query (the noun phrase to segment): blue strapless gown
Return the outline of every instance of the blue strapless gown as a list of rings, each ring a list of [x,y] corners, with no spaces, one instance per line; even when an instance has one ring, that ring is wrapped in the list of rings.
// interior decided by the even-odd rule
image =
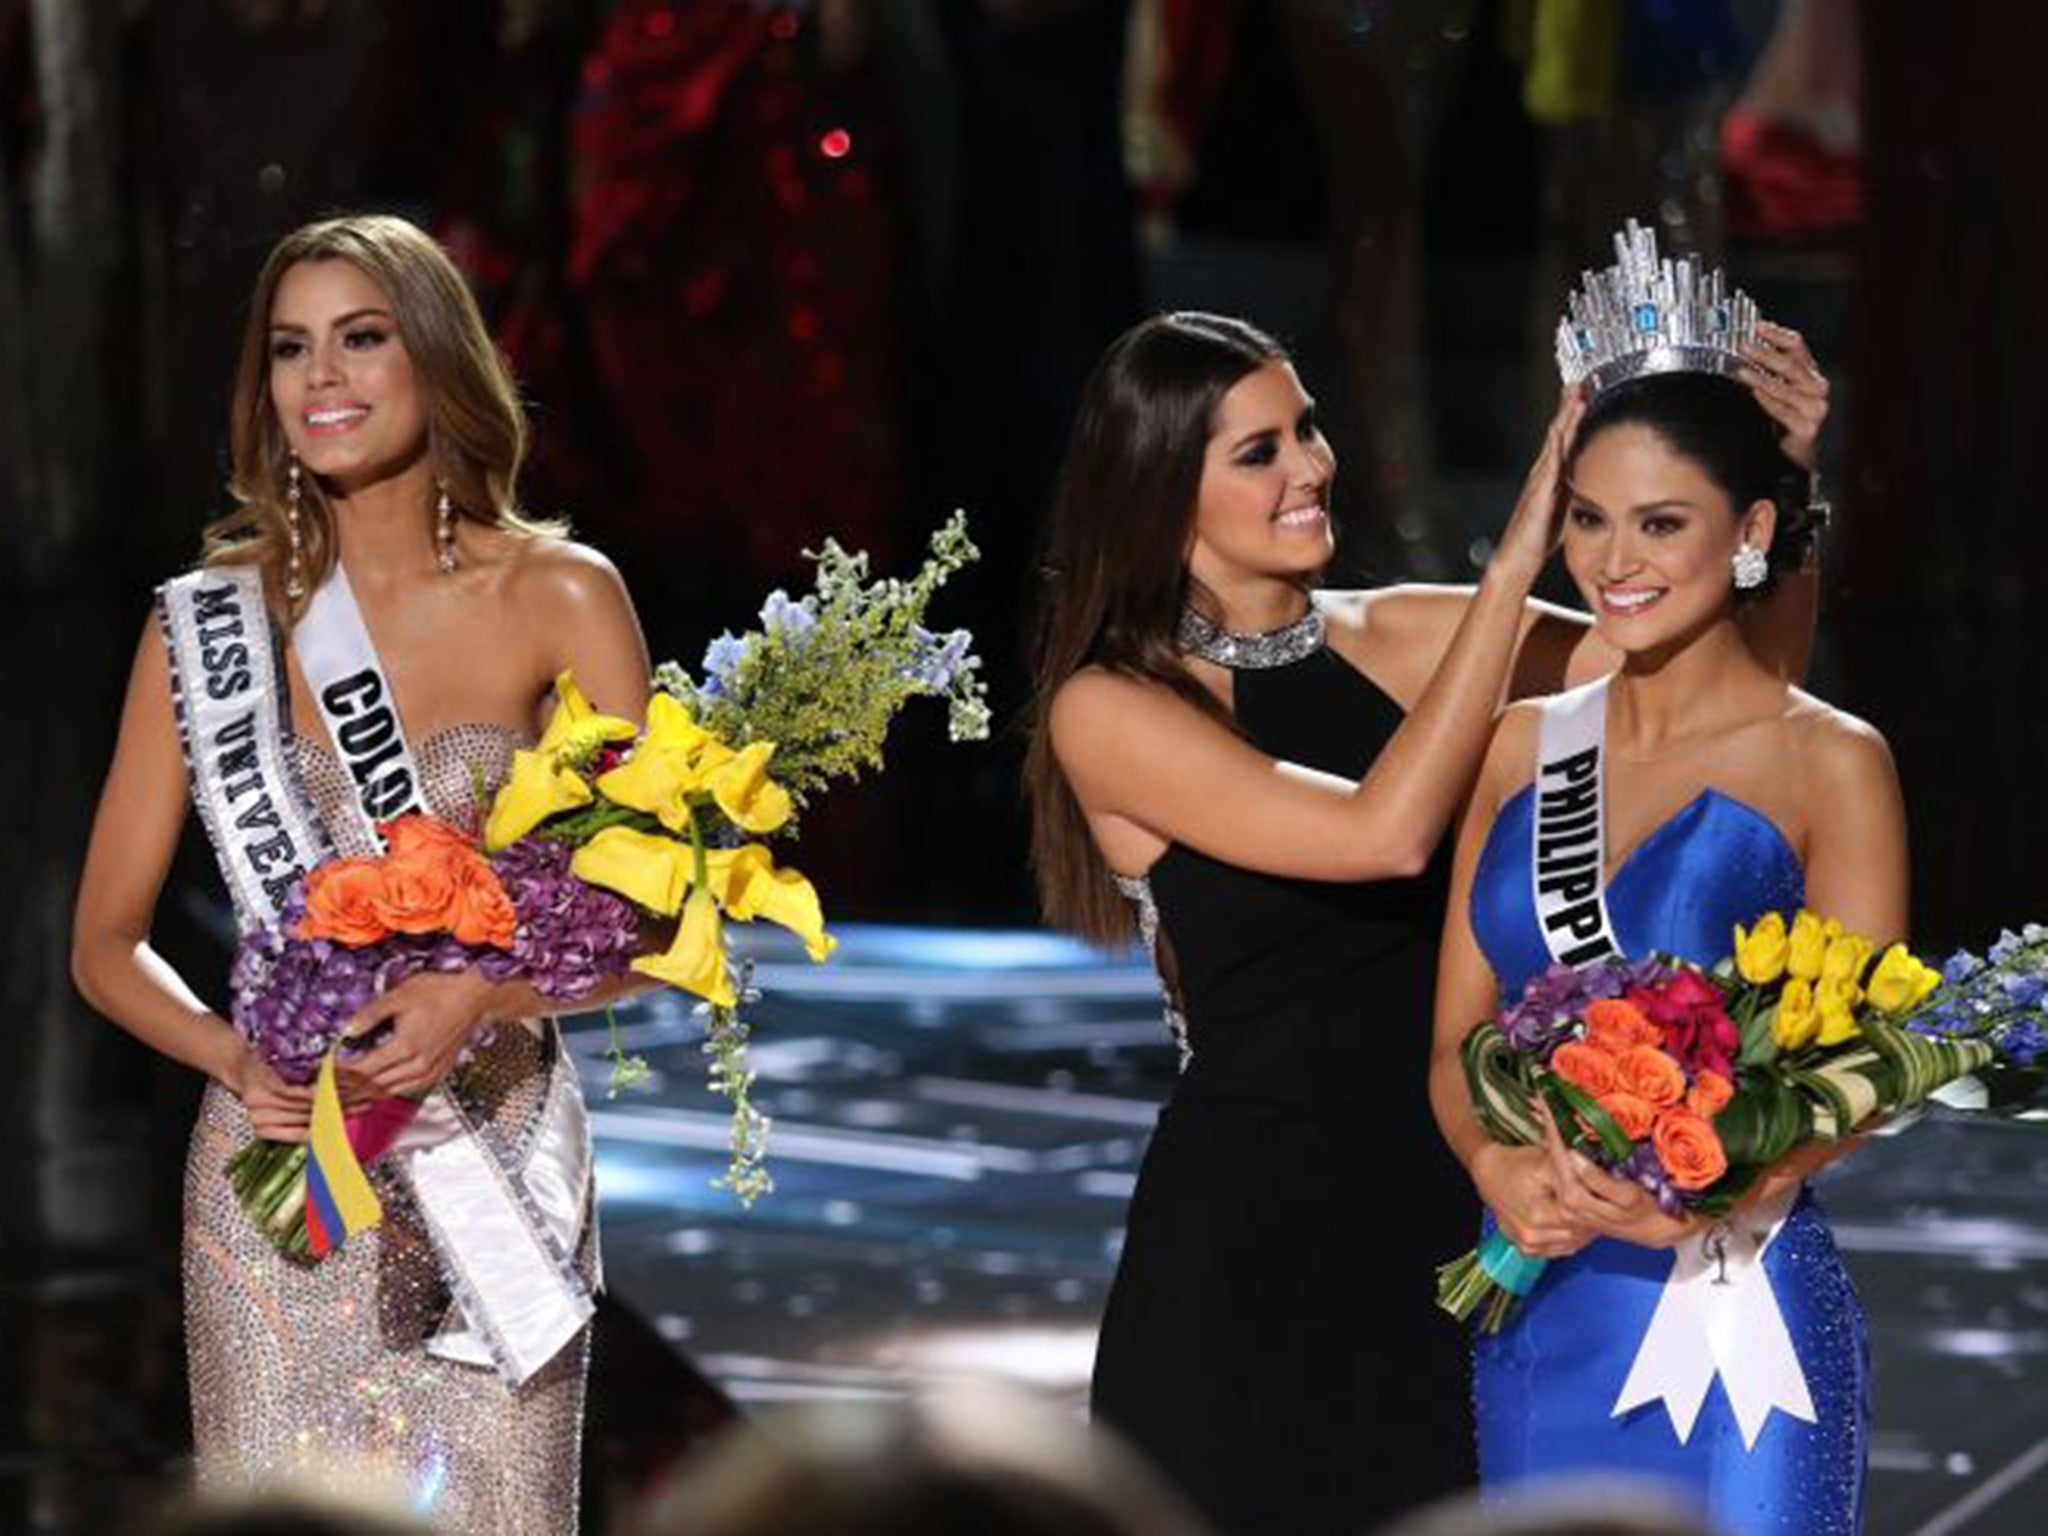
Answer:
[[[1818,1418],[1812,1425],[1775,1410],[1748,1450],[1717,1377],[1687,1443],[1681,1444],[1661,1400],[1617,1418],[1611,1414],[1674,1261],[1672,1254],[1604,1238],[1549,1268],[1500,1335],[1480,1337],[1475,1350],[1475,1398],[1482,1483],[1493,1489],[1560,1474],[1641,1474],[1676,1485],[1731,1534],[1850,1535],[1859,1530],[1868,1425],[1868,1363],[1864,1315],[1823,1216],[1804,1192],[1763,1259],[1810,1387]],[[1616,937],[1631,958],[1659,951],[1709,964],[1729,952],[1734,925],[1802,905],[1805,880],[1796,854],[1768,818],[1711,789],[1657,829],[1618,868],[1606,894]],[[1550,963],[1531,893],[1531,793],[1526,790],[1503,805],[1475,871],[1470,916],[1478,941],[1508,996]]]

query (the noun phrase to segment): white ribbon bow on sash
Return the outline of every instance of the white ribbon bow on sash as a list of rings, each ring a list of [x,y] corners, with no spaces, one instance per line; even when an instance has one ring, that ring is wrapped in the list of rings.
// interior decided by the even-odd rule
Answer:
[[[1613,1417],[1662,1399],[1681,1445],[1688,1441],[1713,1379],[1720,1375],[1747,1448],[1753,1448],[1773,1407],[1812,1423],[1816,1415],[1805,1376],[1762,1260],[1796,1199],[1796,1190],[1747,1210],[1677,1248],[1669,1277],[1614,1408]],[[1608,679],[1603,679],[1547,700],[1539,720],[1537,777],[1533,792],[1531,879],[1539,926],[1554,961],[1574,967],[1622,951],[1606,904],[1604,747]]]
[[[1716,1373],[1720,1376],[1746,1449],[1753,1449],[1773,1408],[1810,1423],[1818,1421],[1809,1386],[1762,1258],[1784,1224],[1798,1191],[1794,1190],[1747,1210],[1680,1245],[1651,1321],[1612,1412],[1615,1418],[1662,1399],[1681,1445],[1688,1441]]]

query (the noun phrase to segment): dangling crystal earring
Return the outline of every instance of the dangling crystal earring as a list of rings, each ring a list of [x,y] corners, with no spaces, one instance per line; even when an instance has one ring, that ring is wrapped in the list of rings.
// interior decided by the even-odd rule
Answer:
[[[1746,591],[1753,590],[1763,585],[1769,575],[1769,561],[1765,551],[1752,545],[1745,540],[1735,552],[1732,558],[1733,581],[1737,590]]]
[[[286,506],[289,551],[286,590],[289,601],[296,603],[305,598],[306,590],[303,575],[303,541],[301,519],[302,488],[300,463],[295,453],[289,456],[287,479]]]
[[[440,487],[436,510],[437,568],[444,574],[451,574],[457,569],[455,514],[445,485]]]

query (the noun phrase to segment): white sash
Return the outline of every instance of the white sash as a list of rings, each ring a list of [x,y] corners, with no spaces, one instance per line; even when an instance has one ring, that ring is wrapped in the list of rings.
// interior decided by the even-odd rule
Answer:
[[[574,1339],[595,1309],[574,1261],[590,1211],[590,1142],[586,1113],[573,1066],[555,1038],[548,1094],[527,1148],[498,1150],[467,1121],[459,1104],[444,1091],[431,1092],[390,1154],[407,1178],[457,1302],[455,1314],[427,1348],[438,1357],[495,1368],[516,1387]],[[283,749],[289,718],[282,660],[253,567],[199,571],[165,584],[158,596],[193,793],[236,904],[241,929],[275,922],[290,886],[329,851],[287,772]],[[422,807],[420,779],[390,687],[339,563],[296,628],[292,643],[358,793],[353,806],[374,843],[376,823]]]
[[[1817,1418],[1801,1364],[1762,1260],[1789,1213],[1797,1190],[1747,1210],[1678,1246],[1660,1299],[1613,1408],[1615,1418],[1661,1399],[1680,1443],[1687,1443],[1714,1377],[1720,1375],[1746,1448],[1752,1449],[1774,1407],[1811,1423]],[[1554,960],[1573,967],[1622,952],[1607,909],[1604,748],[1608,678],[1547,700],[1540,719],[1532,840],[1532,879],[1541,932]]]
[[[379,841],[375,828],[401,815],[424,810],[420,777],[398,713],[394,689],[389,686],[342,565],[336,561],[293,632],[292,643],[336,752],[357,790],[356,807],[374,841]]]
[[[194,800],[229,891],[241,932],[273,923],[292,886],[329,853],[325,837],[302,803],[283,756],[287,728],[281,658],[267,611],[260,571],[253,566],[229,566],[191,572],[159,587],[156,606],[168,653],[173,700]]]
[[[1620,952],[1605,902],[1604,742],[1608,683],[1605,678],[1546,701],[1539,719],[1538,768],[1533,793],[1531,869],[1535,904],[1543,937],[1554,961],[1574,967]]]

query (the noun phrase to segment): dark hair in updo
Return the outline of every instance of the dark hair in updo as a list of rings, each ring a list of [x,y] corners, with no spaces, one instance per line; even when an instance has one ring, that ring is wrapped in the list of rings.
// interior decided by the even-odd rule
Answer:
[[[1764,585],[1738,593],[1738,600],[1753,600],[1770,592],[1780,575],[1801,568],[1820,527],[1810,508],[1810,475],[1786,456],[1779,443],[1784,431],[1760,406],[1746,386],[1731,378],[1700,373],[1655,374],[1616,385],[1595,398],[1582,420],[1567,462],[1567,474],[1575,469],[1579,455],[1603,430],[1634,423],[1653,430],[1673,451],[1697,464],[1729,498],[1738,516],[1759,499],[1776,505],[1777,519],[1769,557],[1770,574]]]

